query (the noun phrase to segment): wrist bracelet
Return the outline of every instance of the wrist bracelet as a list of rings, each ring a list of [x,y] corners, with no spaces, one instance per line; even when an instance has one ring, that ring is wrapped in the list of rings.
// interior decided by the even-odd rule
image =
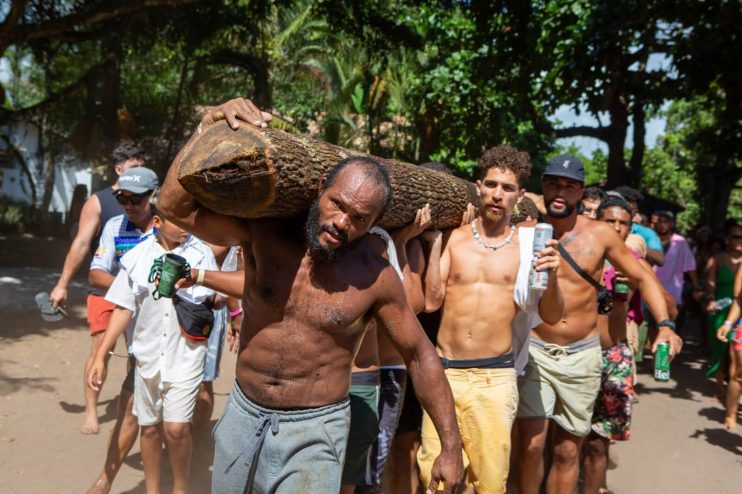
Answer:
[[[204,281],[205,275],[205,270],[201,269],[199,269],[197,278],[195,282],[196,285],[202,285]]]
[[[729,320],[725,320],[723,324],[727,326],[732,327],[734,325],[734,321]]]
[[[239,307],[233,311],[230,311],[229,313],[230,317],[234,318],[235,317],[241,314],[243,311],[242,307],[241,306]]]

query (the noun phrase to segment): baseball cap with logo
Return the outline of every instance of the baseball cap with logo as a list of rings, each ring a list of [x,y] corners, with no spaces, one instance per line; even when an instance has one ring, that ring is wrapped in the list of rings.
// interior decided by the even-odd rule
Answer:
[[[128,170],[121,175],[118,180],[118,186],[120,191],[128,191],[136,194],[140,194],[157,189],[159,184],[157,176],[154,171],[144,167],[135,167]]]
[[[581,161],[575,156],[565,154],[563,155],[558,155],[550,159],[543,173],[543,176],[551,176],[569,178],[584,183],[584,167]]]

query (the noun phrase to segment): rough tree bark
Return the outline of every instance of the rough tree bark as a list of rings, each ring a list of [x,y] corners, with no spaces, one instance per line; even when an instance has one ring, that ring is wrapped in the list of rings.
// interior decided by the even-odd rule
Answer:
[[[200,135],[194,134],[175,159],[175,163],[179,168],[179,180],[185,189],[205,206],[223,214],[247,218],[272,217],[296,217],[305,214],[317,194],[319,181],[339,160],[352,155],[363,155],[331,144],[269,128],[261,129],[244,125],[236,131],[231,130],[224,121],[210,126]],[[398,161],[379,159],[389,171],[393,190],[393,201],[379,224],[388,230],[399,227],[414,219],[416,210],[430,202],[434,226],[440,228],[457,227],[468,202],[478,203],[473,185],[455,177]]]

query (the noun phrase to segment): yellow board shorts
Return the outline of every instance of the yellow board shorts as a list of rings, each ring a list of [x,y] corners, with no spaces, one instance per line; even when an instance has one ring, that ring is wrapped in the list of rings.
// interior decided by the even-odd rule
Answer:
[[[462,436],[464,464],[468,484],[473,485],[478,494],[505,493],[508,474],[511,444],[511,428],[517,411],[518,393],[516,373],[513,368],[503,368],[491,369],[481,368],[461,369],[447,368],[445,372],[454,397],[457,420]],[[441,451],[441,444],[433,423],[428,414],[424,412],[421,433],[421,446],[418,452],[417,458],[423,484],[427,488],[431,480],[431,472],[434,461]]]
[[[520,400],[517,415],[519,419],[538,418],[551,418],[563,429],[576,436],[585,436],[591,431],[591,420],[595,402],[601,385],[602,354],[598,336],[583,340],[567,346],[553,345],[531,336],[529,351],[529,361],[518,381]]]

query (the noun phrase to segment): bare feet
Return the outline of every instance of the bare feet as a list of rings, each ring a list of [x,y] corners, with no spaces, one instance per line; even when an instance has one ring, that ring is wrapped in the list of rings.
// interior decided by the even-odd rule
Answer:
[[[735,432],[737,427],[736,417],[725,417],[724,424],[726,429],[730,431]]]
[[[97,415],[90,415],[86,412],[83,424],[80,428],[80,432],[83,434],[88,435],[98,434],[100,429],[98,420]]]
[[[111,489],[111,484],[106,478],[102,476],[102,477],[98,478],[94,484],[86,491],[86,494],[108,494]]]

